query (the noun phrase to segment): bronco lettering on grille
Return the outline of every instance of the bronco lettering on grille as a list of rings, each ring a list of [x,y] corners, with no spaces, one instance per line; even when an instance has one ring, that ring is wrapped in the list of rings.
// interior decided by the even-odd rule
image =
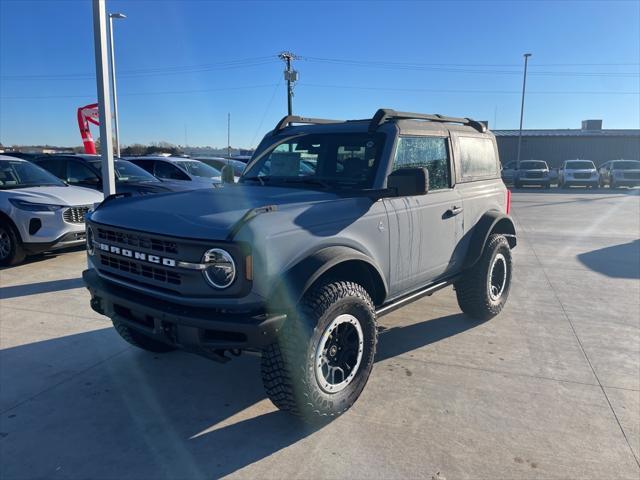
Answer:
[[[176,266],[176,260],[151,254],[147,254],[143,252],[134,251],[129,249],[103,243],[96,242],[100,250],[122,256],[145,262],[156,264],[160,264],[165,266],[174,267]]]

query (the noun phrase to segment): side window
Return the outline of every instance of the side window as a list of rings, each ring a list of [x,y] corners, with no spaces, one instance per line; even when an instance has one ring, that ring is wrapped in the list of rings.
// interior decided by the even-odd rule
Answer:
[[[283,143],[275,148],[268,156],[258,174],[261,175],[286,176],[309,176],[316,175],[318,166],[318,160],[322,145],[318,144],[300,145],[296,143]]]
[[[429,190],[435,190],[449,188],[451,184],[450,180],[449,157],[446,138],[438,137],[400,137],[399,139],[393,166],[393,170],[411,167],[426,167],[429,173]]]
[[[141,168],[150,173],[153,174],[154,165],[154,161],[150,160],[138,160],[132,162]]]
[[[87,166],[77,161],[71,161],[67,162],[67,181],[72,184],[79,183],[83,183],[98,184],[99,180],[98,176]]]
[[[459,136],[458,139],[460,154],[461,175],[463,179],[469,180],[475,178],[498,176],[498,163],[493,141],[489,138]]]
[[[59,178],[64,179],[66,178],[66,163],[64,159],[58,158],[51,158],[36,162],[37,165],[43,168]]]
[[[155,161],[155,176],[166,179],[183,180],[191,180],[188,176],[175,166],[168,162],[160,161]]]

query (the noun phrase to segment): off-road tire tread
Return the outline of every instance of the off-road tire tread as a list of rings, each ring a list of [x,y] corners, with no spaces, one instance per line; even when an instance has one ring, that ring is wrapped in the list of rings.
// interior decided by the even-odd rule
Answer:
[[[306,376],[306,358],[309,339],[313,337],[318,329],[318,321],[329,307],[338,300],[348,297],[356,297],[364,302],[375,318],[375,308],[367,291],[359,284],[347,281],[337,281],[321,285],[303,297],[298,307],[299,315],[286,321],[280,333],[278,341],[271,344],[262,351],[261,373],[264,387],[269,398],[277,408],[297,416],[312,420],[317,419],[335,417],[347,410],[353,403],[347,405],[339,411],[323,408],[322,402],[310,396],[314,389],[308,387]],[[377,332],[374,327],[373,349],[374,355],[377,342]],[[297,392],[294,387],[297,383],[300,387]]]
[[[513,262],[508,242],[504,236],[499,234],[491,234],[488,239],[481,258],[477,262],[460,280],[455,283],[455,288],[458,305],[464,313],[473,318],[481,321],[485,321],[499,314],[504,306],[506,298],[496,305],[491,302],[487,292],[486,283],[486,278],[488,271],[489,263],[493,255],[493,252],[501,246],[506,246],[508,252],[507,261],[512,269]]]

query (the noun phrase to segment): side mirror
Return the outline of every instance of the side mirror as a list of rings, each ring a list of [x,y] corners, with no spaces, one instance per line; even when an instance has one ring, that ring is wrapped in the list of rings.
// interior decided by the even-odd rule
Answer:
[[[387,188],[395,191],[395,195],[399,197],[408,196],[425,195],[429,189],[429,176],[427,168],[418,168],[412,167],[410,168],[403,168],[396,170],[389,175],[387,179]]]

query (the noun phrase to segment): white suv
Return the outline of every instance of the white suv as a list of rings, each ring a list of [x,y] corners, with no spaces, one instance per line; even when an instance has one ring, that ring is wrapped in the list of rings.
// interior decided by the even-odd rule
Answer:
[[[6,266],[20,263],[27,255],[84,243],[85,235],[84,214],[96,203],[102,201],[104,195],[94,190],[69,186],[45,170],[25,160],[7,156],[0,155],[0,265]]]
[[[599,188],[599,174],[593,161],[577,159],[575,160],[565,160],[559,170],[559,186],[562,188],[567,188],[571,186],[582,186],[594,188]]]

